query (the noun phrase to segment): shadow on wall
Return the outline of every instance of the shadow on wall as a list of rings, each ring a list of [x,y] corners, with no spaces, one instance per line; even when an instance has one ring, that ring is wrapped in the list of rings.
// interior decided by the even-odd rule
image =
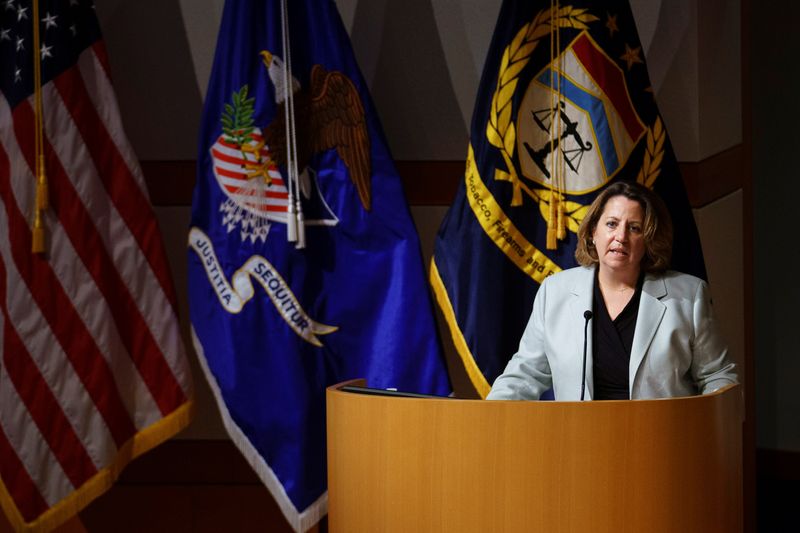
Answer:
[[[693,2],[682,1],[668,4],[663,3],[660,7],[653,37],[647,52],[648,71],[659,108],[668,130],[677,158],[682,161],[696,161],[700,159],[698,134],[697,83],[697,57],[691,57],[696,49],[696,35],[691,32],[690,22],[697,19],[696,10]]]
[[[394,157],[401,160],[435,160],[460,159],[465,156],[469,130],[461,112],[430,0],[373,0],[358,2],[350,35],[356,55],[365,77]]]
[[[96,8],[108,50],[114,85],[127,136],[139,158],[143,160],[163,160],[192,159],[196,157],[197,135],[202,108],[202,98],[197,84],[195,72],[180,6],[177,0],[141,0],[137,2],[120,1],[101,1]]]

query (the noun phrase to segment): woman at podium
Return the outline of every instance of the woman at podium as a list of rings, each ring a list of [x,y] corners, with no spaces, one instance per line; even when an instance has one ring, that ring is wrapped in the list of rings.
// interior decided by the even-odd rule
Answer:
[[[672,226],[668,211],[659,197],[647,188],[632,182],[619,181],[606,188],[591,205],[578,231],[578,244],[575,256],[581,266],[547,277],[538,290],[531,315],[517,351],[493,385],[487,399],[539,399],[542,393],[552,388],[556,400],[640,399],[685,396],[711,392],[723,386],[737,382],[736,370],[714,319],[708,287],[704,281],[693,276],[668,270],[672,247]]]

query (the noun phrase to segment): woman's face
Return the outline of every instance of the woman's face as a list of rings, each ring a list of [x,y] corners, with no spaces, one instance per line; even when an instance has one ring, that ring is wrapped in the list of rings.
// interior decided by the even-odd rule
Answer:
[[[644,224],[644,213],[640,203],[622,196],[612,196],[606,203],[593,234],[593,238],[599,261],[600,271],[607,270],[614,273],[638,276],[642,259],[645,252],[645,245],[643,232]]]

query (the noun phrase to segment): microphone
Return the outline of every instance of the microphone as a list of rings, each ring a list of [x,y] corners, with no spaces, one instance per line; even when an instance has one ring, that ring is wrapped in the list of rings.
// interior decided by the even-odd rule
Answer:
[[[584,334],[583,357],[583,364],[581,386],[581,390],[580,401],[584,401],[585,388],[585,384],[587,353],[587,346],[588,336],[587,334],[589,321],[593,318],[593,314],[591,310],[586,310],[583,315],[585,321]]]

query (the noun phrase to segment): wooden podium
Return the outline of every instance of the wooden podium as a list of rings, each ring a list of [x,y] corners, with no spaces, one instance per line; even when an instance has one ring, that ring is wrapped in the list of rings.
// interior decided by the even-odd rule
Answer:
[[[479,532],[498,531],[676,533],[742,532],[742,399],[740,386],[730,386],[708,396],[653,400],[586,402],[529,402],[407,398],[364,395],[340,390],[343,385],[364,385],[362,380],[330,387],[327,391],[329,526],[332,533],[373,532]]]

